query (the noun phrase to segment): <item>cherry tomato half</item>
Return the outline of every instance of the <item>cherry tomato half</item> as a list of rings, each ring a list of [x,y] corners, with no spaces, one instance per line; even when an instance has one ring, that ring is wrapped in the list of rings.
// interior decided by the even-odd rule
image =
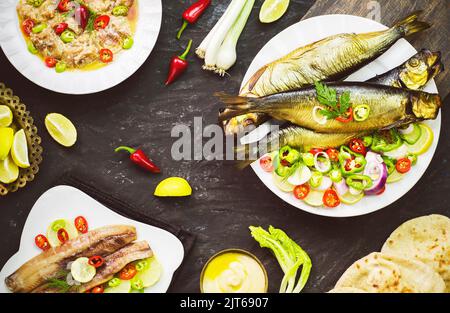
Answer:
[[[293,192],[295,197],[300,200],[304,200],[308,195],[310,191],[310,189],[309,185],[305,184],[303,184],[295,187]]]
[[[119,274],[119,278],[123,280],[129,280],[133,278],[137,273],[137,272],[136,268],[134,264],[128,264],[126,267],[121,270]]]
[[[309,151],[309,152],[315,156],[317,154],[323,152],[323,149],[318,148],[314,148]]]
[[[107,15],[101,15],[96,18],[94,22],[94,28],[95,30],[104,29],[107,27],[110,21],[110,17]]]
[[[90,257],[88,263],[96,268],[97,268],[103,265],[104,263],[104,259],[100,256],[97,255],[95,256]]]
[[[339,160],[339,153],[337,149],[331,148],[329,149],[327,149],[326,152],[331,161],[336,162],[340,161]]]
[[[354,152],[360,154],[365,155],[367,154],[367,150],[365,146],[363,141],[360,139],[352,139],[349,144],[349,148]]]
[[[107,49],[101,49],[99,53],[100,59],[101,61],[105,63],[109,63],[113,61],[113,52],[111,50]]]
[[[100,286],[97,286],[91,289],[90,293],[104,293],[104,288],[101,284]]]
[[[63,244],[69,240],[69,236],[67,232],[64,228],[60,228],[57,233],[57,236],[60,242]]]
[[[47,67],[52,68],[54,68],[56,65],[58,61],[56,58],[50,57],[46,57],[45,59],[45,63]]]
[[[328,207],[330,208],[334,208],[340,205],[340,200],[336,192],[332,189],[328,189],[324,194],[323,199],[323,204]]]
[[[269,155],[262,157],[259,162],[261,167],[264,171],[269,173],[273,172],[274,169],[272,157]]]
[[[343,116],[340,116],[336,118],[336,120],[342,123],[348,123],[352,121],[353,119],[353,109],[350,107],[345,113]]]
[[[88,223],[86,219],[82,216],[79,216],[75,218],[74,223],[76,228],[80,233],[84,234],[88,232]]]
[[[68,12],[72,7],[73,6],[69,3],[73,0],[61,0],[58,5],[57,7],[60,12]]]
[[[405,158],[398,160],[396,164],[396,169],[399,173],[404,174],[410,171],[412,164],[411,160],[408,158]]]
[[[31,34],[32,30],[35,25],[34,21],[30,19],[25,19],[22,23],[22,30],[26,36],[29,36]]]
[[[35,243],[37,246],[39,248],[44,251],[50,249],[50,245],[48,240],[44,235],[40,234],[35,237]]]
[[[54,25],[54,30],[57,35],[59,36],[68,28],[68,24],[66,23],[60,23],[55,26]]]

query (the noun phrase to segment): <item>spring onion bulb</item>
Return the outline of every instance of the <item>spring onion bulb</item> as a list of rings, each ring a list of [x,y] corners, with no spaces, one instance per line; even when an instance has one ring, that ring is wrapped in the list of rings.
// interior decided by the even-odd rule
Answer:
[[[237,54],[236,49],[238,41],[242,32],[245,27],[252,10],[255,0],[247,0],[247,1],[238,18],[233,25],[233,26],[229,31],[220,49],[217,59],[216,69],[215,72],[222,76],[236,63],[237,58]]]
[[[207,70],[216,71],[216,66],[217,58],[222,44],[228,32],[232,27],[234,23],[238,17],[244,6],[247,0],[233,0],[230,5],[230,10],[228,14],[221,24],[217,31],[212,38],[210,42],[206,51],[205,58],[205,63],[203,69]]]

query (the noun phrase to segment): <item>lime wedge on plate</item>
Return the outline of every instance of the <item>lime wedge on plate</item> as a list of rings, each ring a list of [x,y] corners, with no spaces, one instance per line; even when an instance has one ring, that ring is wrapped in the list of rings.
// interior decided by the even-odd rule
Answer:
[[[46,116],[45,121],[45,125],[48,131],[52,138],[60,144],[66,147],[70,147],[74,145],[77,139],[77,132],[75,127],[71,121],[64,116],[60,114],[56,113],[51,113]]]
[[[1,161],[0,162],[0,182],[7,184],[11,183],[17,180],[19,175],[19,169],[10,156],[8,156],[5,160]]]
[[[4,105],[0,105],[0,127],[6,127],[10,126],[13,120],[13,115],[11,110],[8,106]]]
[[[17,166],[22,168],[26,168],[30,167],[30,165],[28,155],[28,148],[27,139],[24,130],[22,129],[15,134],[13,144],[11,150],[11,155],[13,160],[16,164]]]
[[[171,177],[164,180],[159,183],[155,190],[154,195],[160,197],[179,197],[190,196],[192,193],[192,189],[188,182],[184,179],[179,177]]]
[[[284,15],[288,8],[290,1],[288,0],[266,0],[263,4],[261,8],[259,18],[261,23],[271,23],[279,19]]]
[[[6,159],[8,156],[14,140],[14,132],[12,128],[0,128],[0,161]]]
[[[428,151],[428,150],[433,142],[434,136],[432,129],[427,125],[425,124],[418,124],[421,129],[421,135],[417,142],[415,144],[411,145],[405,143],[406,146],[409,152],[413,154],[419,155],[423,154]]]

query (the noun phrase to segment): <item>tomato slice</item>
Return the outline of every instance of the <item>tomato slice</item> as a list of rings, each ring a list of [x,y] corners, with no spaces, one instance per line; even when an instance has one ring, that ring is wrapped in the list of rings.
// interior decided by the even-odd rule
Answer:
[[[101,49],[99,53],[100,57],[100,60],[105,63],[109,63],[113,61],[113,52],[111,50],[107,49]]]
[[[88,232],[88,223],[86,219],[82,216],[77,216],[79,217],[76,217],[74,222],[75,226],[78,231],[79,232],[83,234]]]
[[[332,189],[328,189],[324,194],[323,199],[323,204],[328,207],[330,208],[334,208],[340,205],[340,200],[336,192]]]
[[[318,148],[314,148],[309,151],[309,152],[315,156],[315,155],[324,151],[323,149]]]
[[[47,57],[46,59],[45,57],[45,62],[46,66],[50,68],[54,68],[56,65],[58,61],[56,58],[51,57]]]
[[[305,184],[303,184],[295,187],[293,192],[295,197],[300,200],[304,200],[308,195],[310,191],[310,189],[309,185]]]
[[[367,153],[367,149],[364,144],[364,142],[360,139],[352,139],[349,144],[349,148],[354,152],[359,154],[366,155]]]
[[[408,158],[405,158],[398,160],[396,164],[396,169],[399,173],[404,174],[410,171],[412,164],[411,160]]]
[[[35,237],[35,243],[41,250],[45,251],[49,249],[50,249],[50,245],[48,240],[44,235],[40,234]]]
[[[110,17],[107,15],[101,15],[96,18],[94,22],[94,28],[95,30],[104,29],[107,27],[110,21]]]
[[[326,152],[331,161],[336,162],[340,161],[339,160],[339,153],[337,149],[331,148],[329,149],[327,149]]]
[[[96,268],[97,268],[103,265],[104,263],[104,259],[100,256],[97,255],[95,256],[90,257],[88,263]]]
[[[338,121],[344,123],[348,123],[352,121],[353,119],[353,110],[351,107],[345,112],[344,116],[340,116],[335,119]]]
[[[90,293],[104,293],[104,289],[103,285],[98,285],[100,286],[97,286],[91,289]]]
[[[60,242],[63,244],[69,240],[69,236],[67,232],[64,228],[60,228],[57,233],[57,236]]]
[[[273,161],[271,156],[269,155],[262,157],[259,162],[262,169],[266,172],[270,173],[274,171]]]
[[[57,7],[60,12],[68,12],[72,7],[72,5],[69,5],[72,0],[61,0],[58,5]]]
[[[55,33],[59,36],[68,28],[68,24],[66,23],[61,23],[57,24],[54,28]]]
[[[129,264],[123,268],[120,272],[119,274],[119,278],[123,280],[129,280],[133,278],[137,273],[137,272],[136,268],[134,264]]]
[[[22,23],[22,30],[26,36],[29,36],[31,34],[32,30],[35,25],[34,21],[30,19],[25,19]]]

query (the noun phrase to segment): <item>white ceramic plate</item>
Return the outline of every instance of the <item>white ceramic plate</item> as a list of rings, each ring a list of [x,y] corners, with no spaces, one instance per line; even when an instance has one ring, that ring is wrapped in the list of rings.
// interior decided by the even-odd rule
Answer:
[[[144,240],[148,242],[156,257],[162,266],[163,272],[160,281],[153,286],[145,289],[145,293],[164,293],[168,289],[175,271],[182,263],[184,256],[184,249],[182,244],[176,236],[164,230],[126,218],[114,212],[78,189],[68,186],[57,186],[45,192],[37,201],[30,212],[24,227],[21,238],[19,251],[9,259],[0,272],[0,293],[9,292],[4,282],[6,277],[10,275],[23,264],[41,252],[34,243],[34,239],[37,234],[45,233],[48,226],[52,221],[62,218],[72,220],[81,215],[87,219],[90,230],[104,226],[118,224],[135,226],[137,231],[137,241]]]
[[[69,71],[59,74],[53,69],[47,68],[40,58],[28,52],[25,40],[20,29],[16,7],[18,0],[0,0],[0,44],[6,56],[16,69],[31,81],[40,86],[53,91],[68,94],[88,94],[102,91],[113,87],[122,82],[135,73],[147,59],[154,47],[160,30],[162,18],[162,9],[161,0],[138,0],[139,13],[134,40],[134,45],[132,49],[122,52],[116,56],[114,62],[109,65],[93,71]]]
[[[267,43],[257,55],[250,66],[243,81],[243,85],[260,67],[281,57],[297,48],[335,34],[344,33],[360,33],[383,30],[388,27],[372,20],[356,16],[344,15],[326,15],[307,19],[291,26],[277,35]],[[292,193],[286,193],[281,191],[274,185],[271,175],[261,169],[258,162],[252,163],[252,168],[264,184],[274,193],[284,201],[302,210],[318,215],[334,217],[347,217],[367,214],[383,208],[393,203],[407,193],[419,180],[425,172],[431,161],[436,149],[439,137],[441,124],[441,114],[436,120],[426,122],[433,130],[435,137],[433,144],[427,153],[420,156],[417,164],[404,180],[388,185],[387,191],[381,196],[375,197],[366,197],[355,205],[346,205],[342,204],[337,208],[332,209],[312,207],[294,197]],[[346,80],[359,81],[364,81],[398,66],[418,52],[405,40],[401,38],[395,45],[379,58],[352,75]],[[434,93],[438,92],[434,81],[431,81],[424,90]]]

